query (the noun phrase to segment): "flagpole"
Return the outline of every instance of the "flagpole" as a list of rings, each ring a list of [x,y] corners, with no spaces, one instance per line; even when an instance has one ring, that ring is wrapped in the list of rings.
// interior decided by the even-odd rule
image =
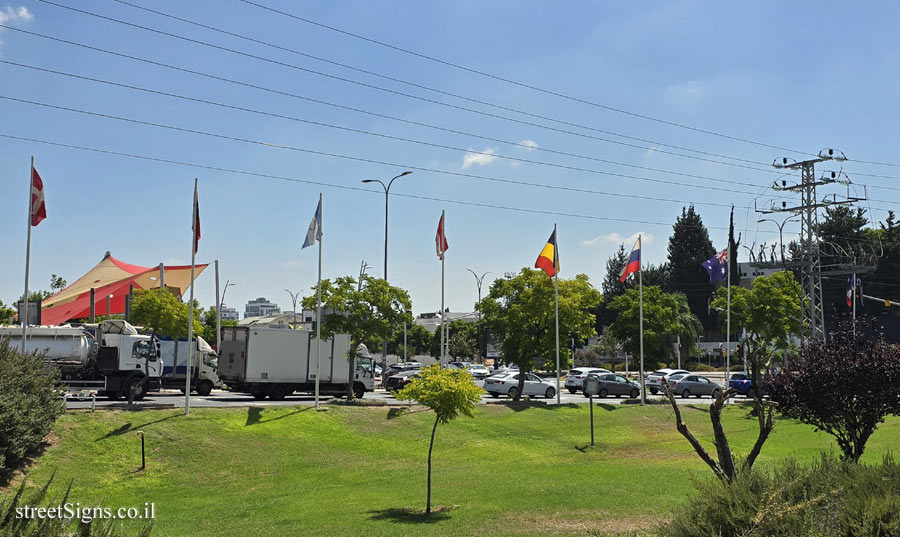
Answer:
[[[316,337],[317,344],[316,349],[317,357],[315,383],[315,407],[318,408],[320,400],[320,384],[321,354],[321,291],[322,269],[322,238],[318,239],[318,265],[317,296]],[[323,205],[322,193],[320,193],[319,208]],[[320,220],[323,220],[323,215],[320,211]],[[321,227],[317,230],[317,234],[321,231]]]
[[[442,210],[441,223],[441,230],[440,243],[439,247],[441,251],[441,323],[440,327],[441,333],[441,339],[440,361],[441,367],[444,367],[445,353],[445,346],[448,332],[445,333],[445,327],[446,323],[445,318],[445,263],[444,240],[446,233],[445,211]]]
[[[856,290],[857,284],[856,277],[856,273],[854,272],[851,277],[852,277],[851,285],[852,289],[852,311],[853,329],[852,327],[854,338],[856,333],[856,327],[855,323],[856,317]]]
[[[556,386],[557,404],[561,404],[560,381],[560,364],[559,341],[559,319],[558,296],[558,274],[559,270],[558,255],[558,237],[556,233],[557,229],[556,223],[554,225],[554,236],[555,240],[554,249],[554,264],[555,308],[556,356]]]
[[[34,170],[34,158],[32,155],[31,160],[31,167],[29,171],[28,197],[27,210],[27,217],[26,221],[27,229],[26,261],[25,266],[25,272],[24,293],[23,298],[24,304],[21,321],[22,323],[22,354],[25,355],[27,351],[27,336],[28,314],[30,257],[32,201],[33,178]]]
[[[726,366],[725,373],[726,389],[728,385],[730,376],[730,347],[731,325],[731,320],[730,316],[731,312],[731,291],[731,256],[732,256],[730,236],[728,242],[726,265],[727,291],[727,302],[726,341]]]
[[[642,251],[641,236],[640,233],[638,237],[639,265],[639,319],[640,357],[639,376],[641,387],[641,405],[646,404],[646,393],[644,371],[644,352],[643,329],[643,304],[642,281]]]
[[[191,388],[190,384],[191,376],[190,372],[194,361],[194,352],[195,346],[193,342],[193,311],[195,266],[197,239],[196,234],[198,199],[198,179],[195,177],[194,201],[192,211],[192,247],[190,291],[189,310],[189,322],[188,331],[189,355],[186,363],[185,376],[185,415],[189,415],[190,397]]]

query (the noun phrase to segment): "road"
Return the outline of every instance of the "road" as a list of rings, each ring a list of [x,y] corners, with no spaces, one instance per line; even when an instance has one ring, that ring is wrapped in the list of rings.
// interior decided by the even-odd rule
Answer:
[[[315,403],[312,395],[300,394],[289,396],[284,401],[256,400],[251,395],[215,390],[208,396],[191,395],[191,407],[248,407],[253,406],[262,407],[311,405]],[[176,390],[165,390],[159,393],[149,394],[143,401],[135,402],[134,407],[150,409],[169,408],[184,408],[184,395]],[[67,400],[67,409],[89,409],[94,405],[98,408],[129,408],[126,401],[111,401],[103,397],[98,397],[95,402],[88,398],[72,399]],[[382,401],[388,405],[404,405],[409,403],[397,399],[381,388],[373,392],[366,393],[364,399],[372,401]],[[586,403],[587,399],[581,393],[571,394],[563,388],[561,395],[561,404],[575,404]],[[627,399],[610,396],[604,399],[595,398],[596,401],[606,404],[618,404]],[[506,397],[493,398],[487,395],[482,395],[482,403],[504,403],[508,401]],[[538,398],[534,400],[556,405],[556,397],[550,399]],[[710,402],[710,398],[706,397],[701,400],[691,398],[691,402]],[[648,394],[648,400],[661,400],[662,396],[653,396]],[[333,396],[322,396],[321,400],[326,401]],[[484,381],[475,381],[480,387]]]

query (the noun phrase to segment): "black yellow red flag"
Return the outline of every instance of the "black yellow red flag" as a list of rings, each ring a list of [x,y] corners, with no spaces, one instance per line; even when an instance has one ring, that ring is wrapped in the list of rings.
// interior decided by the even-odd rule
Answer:
[[[559,264],[557,243],[556,234],[555,228],[536,261],[535,267],[544,270],[552,279],[559,271]]]

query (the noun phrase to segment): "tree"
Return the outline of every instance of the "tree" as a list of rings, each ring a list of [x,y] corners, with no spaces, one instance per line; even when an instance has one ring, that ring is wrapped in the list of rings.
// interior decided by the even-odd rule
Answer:
[[[842,459],[858,462],[864,451],[866,442],[886,415],[900,413],[900,348],[886,343],[871,320],[859,319],[855,322],[842,322],[838,332],[832,333],[829,342],[814,341],[800,349],[799,356],[769,381],[768,386],[772,400],[777,402],[782,413],[808,424],[833,436],[842,452]]]
[[[778,352],[785,352],[791,348],[790,337],[801,333],[804,328],[804,316],[805,300],[798,283],[791,272],[783,271],[767,276],[759,276],[753,282],[752,289],[731,286],[731,323],[733,328],[746,330],[747,336],[742,342],[746,349],[746,366],[751,371],[752,387],[756,397],[761,398],[761,371],[768,368]],[[726,289],[720,287],[711,306],[725,311],[727,303]],[[724,315],[720,317],[723,323],[727,320]]]
[[[421,355],[429,354],[431,343],[433,339],[433,335],[424,327],[420,325],[414,324],[407,327],[407,352],[408,356]],[[397,331],[389,342],[389,352],[393,352],[399,356],[403,356],[403,332]]]
[[[509,279],[498,279],[494,281],[487,297],[476,305],[492,333],[503,338],[502,349],[504,362],[517,364],[522,373],[533,370],[536,357],[547,363],[555,363],[556,352],[554,300],[554,283],[543,271],[523,268],[518,275]],[[595,317],[591,310],[602,300],[602,296],[590,283],[586,275],[580,274],[569,280],[559,279],[559,323],[561,368],[568,364],[567,334],[574,335],[578,339],[587,339],[595,334]],[[525,375],[519,375],[519,387],[513,398],[517,400],[523,391]]]
[[[201,337],[209,343],[214,345],[217,340],[216,326],[217,314],[216,306],[211,306],[202,314],[203,320],[203,328]],[[224,327],[231,326],[237,326],[238,322],[236,320],[228,319],[222,319],[220,322],[220,326]]]
[[[686,297],[681,293],[666,293],[656,286],[643,286],[643,324],[645,367],[654,367],[660,360],[668,362],[671,358],[674,346],[679,336],[689,345],[696,340],[701,327],[698,319],[690,311]],[[625,350],[636,356],[640,353],[639,289],[629,289],[626,294],[614,299],[609,307],[617,313],[616,321],[609,327],[610,335],[623,342]]]
[[[52,274],[50,280],[50,285],[52,293],[55,294],[64,289],[67,285],[66,280],[60,276],[56,274]]]
[[[710,317],[707,311],[707,300],[713,291],[713,287],[709,282],[709,276],[701,264],[716,253],[702,220],[692,205],[684,209],[673,226],[673,232],[669,239],[668,248],[668,257],[669,291],[685,294],[691,312],[700,319],[705,327],[710,328]]]
[[[342,276],[333,280],[327,279],[321,281],[321,297],[323,310],[329,312],[323,319],[321,330],[323,338],[329,338],[336,334],[349,334],[351,338],[351,345],[348,355],[349,379],[347,397],[353,398],[352,385],[355,369],[356,349],[361,342],[374,341],[381,341],[392,334],[398,326],[412,325],[411,302],[408,294],[405,290],[392,286],[385,280],[363,275],[361,282],[351,276]],[[316,307],[316,289],[314,286],[312,295],[303,299],[303,308],[312,309]]]
[[[473,357],[477,352],[477,346],[479,334],[477,324],[464,321],[465,320],[457,319],[450,322],[448,328],[448,345],[455,340],[458,346],[455,350],[448,348],[448,352],[451,357]],[[440,358],[440,342],[441,338],[440,329],[439,327],[432,336],[429,349],[431,357]]]
[[[14,316],[17,314],[16,309],[6,306],[0,299],[0,325],[5,324],[11,324]]]
[[[136,289],[132,295],[131,316],[131,322],[152,330],[157,336],[181,339],[186,339],[188,334],[189,308],[188,304],[180,302],[175,295],[166,289],[153,288],[144,290]],[[199,304],[195,301],[194,306],[193,333],[197,335],[203,335],[202,313],[199,308]]]
[[[825,208],[824,219],[816,226],[816,234],[820,242],[821,265],[826,266],[844,263],[862,262],[872,249],[876,233],[866,227],[869,223],[865,209],[841,205]],[[848,311],[845,301],[845,293],[847,278],[839,278],[833,279],[823,278],[822,287],[823,306],[827,315],[835,312]]]
[[[604,302],[609,303],[616,297],[624,294],[626,288],[626,284],[620,281],[620,275],[627,263],[628,257],[626,253],[624,244],[620,243],[618,251],[607,259],[606,266],[606,271],[602,287]]]
[[[448,423],[461,413],[469,417],[473,417],[473,410],[479,402],[484,390],[474,384],[471,376],[463,370],[449,369],[442,369],[436,364],[422,370],[412,382],[395,395],[399,400],[414,400],[418,403],[429,408],[435,412],[435,419],[431,434],[428,455],[426,514],[431,513],[431,490],[432,456],[435,435],[438,423]]]
[[[458,359],[462,358],[471,359],[477,352],[475,340],[469,333],[463,331],[459,331],[450,337],[448,345],[448,352],[451,357]]]
[[[621,341],[617,339],[611,330],[607,328],[600,334],[596,343],[590,349],[597,354],[600,359],[608,358],[611,365],[614,371],[615,365],[615,360],[623,346]],[[586,365],[594,365],[589,363]]]

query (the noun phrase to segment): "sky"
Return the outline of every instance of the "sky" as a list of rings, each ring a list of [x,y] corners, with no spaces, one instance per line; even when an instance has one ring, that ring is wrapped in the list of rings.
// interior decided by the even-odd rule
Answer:
[[[493,279],[532,265],[556,224],[562,278],[584,273],[600,288],[608,257],[642,233],[645,264],[665,262],[671,226],[685,205],[695,203],[716,248],[725,249],[730,206],[745,245],[777,242],[777,228],[754,210],[797,199],[769,188],[775,180],[797,181],[797,173],[771,167],[776,158],[810,159],[825,147],[839,149],[849,160],[818,164],[817,171],[844,171],[853,183],[822,188],[819,193],[864,197],[870,220],[881,221],[900,199],[897,142],[900,33],[894,28],[900,6],[892,2],[640,2],[347,2],[118,0],[0,2],[0,49],[0,252],[0,299],[8,304],[21,295],[24,284],[29,163],[32,156],[44,183],[48,218],[32,230],[30,288],[47,289],[53,272],[73,282],[110,252],[121,261],[144,266],[190,263],[193,180],[198,177],[202,231],[197,263],[219,260],[221,285],[231,281],[224,303],[243,312],[247,300],[263,296],[290,310],[289,289],[309,296],[317,278],[317,251],[301,246],[321,192],[324,198],[323,276],[357,275],[364,261],[371,276],[383,276],[385,196],[381,187],[361,180],[387,180],[409,169],[389,190],[389,282],[410,291],[414,314],[438,310],[441,298],[441,266],[435,254],[435,232],[442,209],[446,211],[446,304],[452,311],[471,311],[478,292],[472,272],[487,274],[483,294]],[[196,296],[204,306],[215,304],[215,275],[208,269],[196,280]],[[799,224],[785,225],[785,242],[797,235]]]

